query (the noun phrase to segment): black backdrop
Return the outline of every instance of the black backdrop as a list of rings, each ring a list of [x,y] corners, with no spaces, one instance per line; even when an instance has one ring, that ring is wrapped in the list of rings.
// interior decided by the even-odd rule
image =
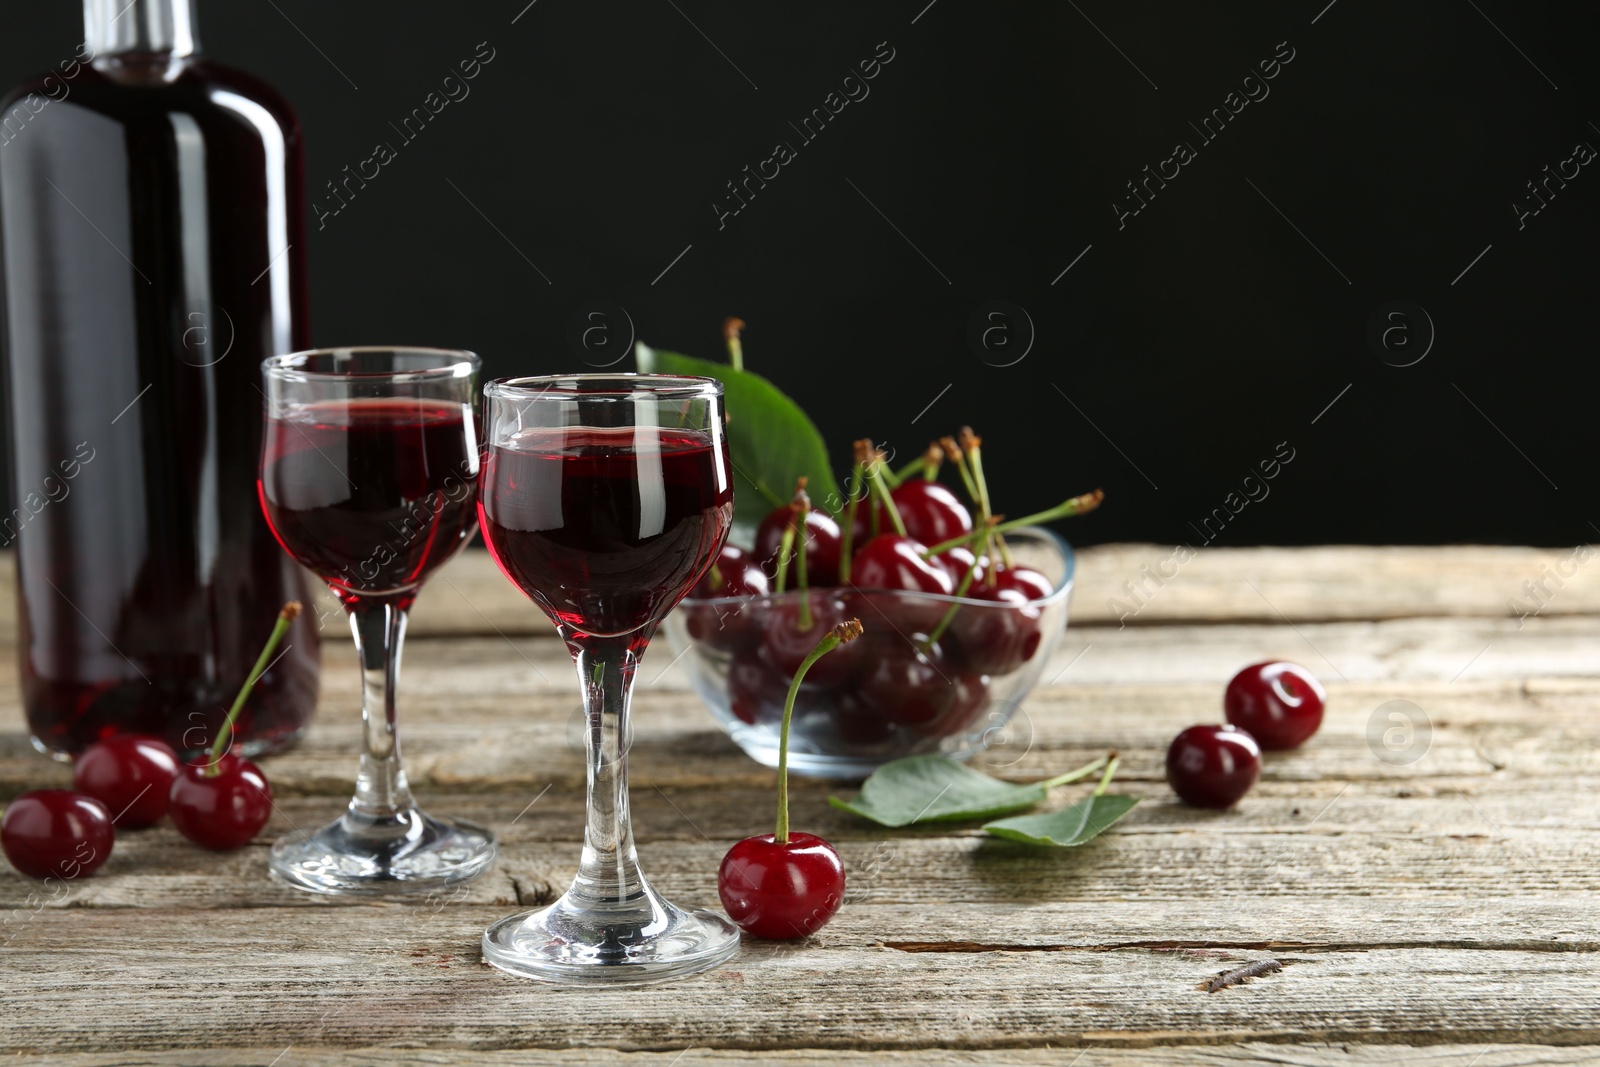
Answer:
[[[318,344],[403,343],[472,347],[494,375],[580,369],[612,358],[572,342],[574,316],[604,306],[614,353],[630,329],[651,345],[719,358],[724,315],[747,319],[746,358],[810,410],[845,468],[850,439],[869,434],[906,454],[966,421],[980,429],[1000,509],[1015,515],[1099,484],[1108,506],[1069,529],[1074,539],[1250,543],[1512,541],[1571,545],[1597,534],[1589,429],[1597,376],[1592,321],[1600,168],[1582,160],[1600,141],[1594,4],[1311,0],[1219,4],[953,0],[759,5],[718,0],[461,0],[448,4],[368,0],[200,0],[199,25],[206,54],[266,77],[300,110],[313,198],[389,141],[399,152],[338,214],[310,221],[313,330]],[[11,83],[68,58],[82,35],[78,9],[67,0],[10,9],[0,41],[0,76]],[[469,88],[408,144],[392,128],[476,52],[493,53]],[[726,186],[748,167],[773,176],[736,215]],[[841,109],[811,141],[795,127],[828,104]],[[844,81],[862,61],[892,54],[870,80]],[[1218,535],[1199,520],[1230,503],[1238,510]],[[1270,483],[1245,477],[1288,452]],[[779,141],[795,156],[767,163]]]

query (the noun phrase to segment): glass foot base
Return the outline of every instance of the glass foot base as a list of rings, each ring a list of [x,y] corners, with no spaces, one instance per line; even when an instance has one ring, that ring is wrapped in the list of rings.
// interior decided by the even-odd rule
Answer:
[[[487,870],[497,857],[493,833],[471,822],[433,817],[413,808],[396,817],[378,820],[350,813],[318,830],[301,830],[279,839],[272,848],[269,865],[273,876],[299,889],[332,894],[382,894],[426,891],[470,880]]]
[[[513,975],[569,984],[640,985],[668,980],[712,969],[739,954],[740,930],[722,915],[706,910],[687,912],[648,894],[645,912],[632,910],[614,915],[603,910],[579,909],[565,896],[548,908],[512,915],[491,925],[482,936],[484,961]]]

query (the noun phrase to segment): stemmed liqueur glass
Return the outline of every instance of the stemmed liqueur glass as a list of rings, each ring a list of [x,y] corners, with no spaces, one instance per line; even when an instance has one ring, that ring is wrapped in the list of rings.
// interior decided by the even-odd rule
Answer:
[[[396,727],[396,693],[407,614],[427,576],[459,551],[473,535],[480,454],[474,407],[480,362],[472,353],[422,348],[338,348],[273,357],[263,362],[266,422],[258,490],[270,528],[286,551],[328,583],[349,617],[362,670],[363,749],[354,797],[343,817],[320,829],[298,831],[276,842],[269,863],[275,875],[302,889],[332,893],[366,893],[429,889],[473,878],[492,865],[497,851],[490,831],[468,822],[430,816],[417,809],[402,769]]]
[[[703,971],[737,954],[738,930],[723,916],[707,911],[688,912],[662,900],[639,870],[630,826],[626,762],[630,692],[640,659],[657,626],[709,567],[728,534],[734,508],[731,469],[723,427],[722,386],[714,380],[688,377],[588,374],[493,381],[486,387],[488,444],[479,500],[480,523],[491,554],[507,577],[550,616],[573,656],[587,714],[587,822],[581,864],[573,885],[553,906],[500,919],[482,937],[485,960],[514,974],[563,982],[638,984]]]

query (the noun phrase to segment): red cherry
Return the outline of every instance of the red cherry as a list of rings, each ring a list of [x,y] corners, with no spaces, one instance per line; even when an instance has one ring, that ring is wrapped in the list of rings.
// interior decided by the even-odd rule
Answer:
[[[115,838],[111,814],[99,800],[68,790],[48,789],[22,793],[8,804],[0,821],[0,848],[16,870],[36,879],[56,878],[66,880],[91,874],[109,858]]]
[[[754,725],[758,722],[776,723],[780,720],[790,678],[780,677],[768,663],[757,654],[747,650],[740,650],[731,657],[728,670],[728,696],[730,711],[743,722]]]
[[[1322,685],[1308,670],[1294,663],[1278,661],[1253,664],[1238,672],[1227,685],[1223,703],[1227,721],[1249,732],[1263,749],[1278,750],[1294,748],[1310,738],[1321,726],[1327,694]]]
[[[1020,594],[1025,602],[1046,599],[1055,593],[1056,585],[1041,572],[1028,566],[1000,566],[996,572],[995,588]]]
[[[825,512],[813,509],[805,513],[807,585],[812,586],[829,586],[838,584],[841,537],[840,526]],[[787,504],[768,513],[758,526],[753,556],[768,577],[775,580],[784,531],[792,521],[794,512]],[[798,588],[798,544],[788,564],[786,584],[788,588]]]
[[[807,833],[790,832],[787,843],[778,843],[773,833],[747,838],[735,844],[724,857],[718,872],[718,894],[729,917],[745,931],[757,937],[775,940],[796,940],[810,935],[827,923],[842,905],[845,887],[845,870],[838,852],[827,841]]]
[[[970,729],[979,721],[983,712],[988,708],[991,679],[986,675],[965,671],[953,673],[948,706],[940,716],[930,722],[909,724],[909,728],[918,735],[935,739],[951,737]]]
[[[825,707],[840,741],[849,746],[871,747],[889,740],[896,727],[884,718],[879,711],[869,705],[855,688],[846,687],[829,691],[818,698],[819,703]]]
[[[125,828],[145,827],[159,821],[168,811],[171,784],[179,770],[180,762],[172,747],[158,738],[140,735],[122,735],[95,742],[76,758],[73,777],[76,790],[102,802],[113,815],[115,825]]]
[[[861,698],[887,721],[929,729],[941,722],[955,704],[957,671],[949,662],[940,641],[928,642],[925,633],[906,636],[891,635],[886,639],[873,640],[859,687]]]
[[[215,763],[216,774],[208,777],[206,764],[185,764],[173,782],[170,797],[170,814],[177,829],[189,840],[207,849],[223,851],[240,847],[254,838],[268,821],[272,810],[272,793],[266,777],[254,763],[226,752]]]
[[[725,544],[714,564],[700,580],[683,603],[686,630],[692,639],[720,651],[731,651],[752,646],[759,638],[760,625],[754,607],[748,604],[703,604],[695,601],[738,597],[749,598],[768,594],[769,586],[767,576],[744,549]]]
[[[862,545],[852,560],[851,583],[857,589],[899,590],[948,595],[954,592],[954,583],[943,567],[928,560],[921,554],[927,550],[921,542],[893,534],[881,534]]]
[[[936,545],[970,532],[974,526],[971,514],[950,489],[941,483],[917,477],[902,484],[890,493],[906,529],[906,535],[929,545]],[[880,519],[880,532],[887,530]]]
[[[969,597],[986,603],[962,607],[951,622],[952,648],[963,662],[973,670],[988,674],[1005,675],[1032,659],[1042,642],[1041,613],[1022,592],[1013,586],[985,583],[969,590]]]
[[[854,617],[844,602],[830,590],[816,589],[773,604],[764,614],[761,650],[766,663],[783,680],[785,688],[821,638],[833,627]],[[805,676],[805,684],[818,687],[826,687],[842,683],[855,673],[861,661],[861,642],[842,644],[814,663]],[[806,596],[811,616],[811,626],[802,629],[798,598]]]
[[[989,705],[991,679],[988,675],[964,672],[957,679],[955,697],[940,736],[951,736],[974,726]]]
[[[1261,767],[1260,748],[1250,733],[1230,725],[1193,725],[1176,736],[1168,750],[1166,767],[1169,784],[1184,802],[1194,806],[1220,809],[1229,807],[1239,800],[1257,780]]]
[[[710,599],[740,596],[755,596],[767,594],[770,588],[767,577],[750,553],[734,545],[725,543],[706,572],[687,596],[692,599]]]
[[[976,565],[976,570],[968,586],[967,597],[974,594],[970,591],[982,585],[988,572],[988,558],[977,556],[969,547],[959,545],[931,558],[944,568],[950,576],[955,589],[959,590],[968,571]]]

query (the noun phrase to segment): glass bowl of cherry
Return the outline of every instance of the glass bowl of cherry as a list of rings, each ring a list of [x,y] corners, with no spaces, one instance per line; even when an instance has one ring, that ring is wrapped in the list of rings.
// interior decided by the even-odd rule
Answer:
[[[791,720],[788,765],[794,772],[816,777],[861,779],[889,760],[932,752],[967,759],[997,738],[1038,680],[1064,636],[1074,569],[1074,554],[1066,541],[1042,526],[1020,526],[1004,533],[1004,556],[995,542],[992,556],[961,547],[929,554],[949,538],[927,537],[931,544],[892,531],[858,540],[849,574],[839,573],[839,552],[829,552],[828,536],[809,537],[806,582],[786,573],[783,593],[770,573],[772,552],[763,553],[760,531],[755,551],[726,545],[715,566],[665,623],[670,642],[713,715],[739,747],[761,764],[778,766],[781,712],[793,673],[821,635],[840,622],[858,617],[865,636],[818,662],[803,680]],[[813,510],[805,516],[808,535],[817,524]]]

